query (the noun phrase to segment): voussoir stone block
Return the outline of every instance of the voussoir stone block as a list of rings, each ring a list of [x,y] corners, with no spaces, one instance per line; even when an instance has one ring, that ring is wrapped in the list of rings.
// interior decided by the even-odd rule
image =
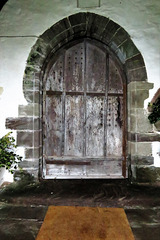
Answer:
[[[38,54],[42,56],[42,62],[44,58],[44,57],[48,55],[48,54],[52,49],[50,45],[49,43],[48,45],[48,42],[45,38],[45,36],[43,40],[43,35],[41,35],[34,46],[33,45],[33,49],[38,49],[37,51],[40,53]],[[34,53],[34,51],[31,52]]]
[[[66,29],[62,32],[61,32],[57,35],[50,41],[50,45],[52,46],[52,50],[48,55],[48,57],[51,52],[51,54],[53,53],[57,50],[63,45],[69,41],[70,35],[72,36],[73,34],[74,33],[70,34],[71,30],[72,31],[74,30],[70,28],[68,29]]]
[[[80,24],[84,23],[82,24],[86,24],[87,20],[87,13],[83,13],[82,12],[69,16],[69,20],[72,27],[76,25]]]
[[[119,46],[119,48],[123,54],[126,60],[140,53],[139,52],[139,51],[133,43],[131,39],[129,37],[126,42],[125,40],[122,45]]]
[[[136,69],[129,70],[127,71],[127,75],[128,83],[134,81],[145,81],[147,80],[147,76],[145,67],[144,66]]]
[[[119,28],[117,32],[112,39],[112,43],[113,41],[114,43],[117,47],[121,45],[122,43],[123,45],[123,42],[128,40],[129,38],[130,40],[129,34],[122,28],[120,28],[120,30]]]
[[[64,18],[66,19],[63,19],[57,23],[53,25],[50,29],[53,33],[55,38],[56,36],[70,28],[70,23],[68,19],[69,18]],[[41,36],[43,39],[43,34]]]
[[[138,55],[134,56],[126,61],[125,64],[126,68],[129,70],[137,69],[145,66],[144,61],[141,54],[139,53]]]
[[[109,24],[109,19],[98,15],[92,13],[91,16],[90,14],[88,19],[87,26],[87,35],[93,36],[95,35],[99,35],[99,36],[103,35],[103,33],[107,27],[108,22]]]
[[[86,24],[78,24],[80,25],[73,26],[73,30],[76,35],[76,33],[85,32],[86,34]]]
[[[120,30],[120,26],[114,22],[110,20],[104,30],[102,34],[102,41],[106,42],[104,43],[108,43],[112,40],[111,39],[117,31],[119,28]]]

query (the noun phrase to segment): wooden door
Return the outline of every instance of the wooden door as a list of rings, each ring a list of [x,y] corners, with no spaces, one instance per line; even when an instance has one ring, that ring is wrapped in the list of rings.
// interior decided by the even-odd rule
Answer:
[[[125,177],[126,170],[125,167],[125,113],[124,109],[125,101],[125,94],[123,80],[119,69],[116,63],[103,45],[91,40],[85,39],[65,49],[58,55],[49,71],[44,87],[43,98],[43,138],[44,174],[46,178],[120,178]]]

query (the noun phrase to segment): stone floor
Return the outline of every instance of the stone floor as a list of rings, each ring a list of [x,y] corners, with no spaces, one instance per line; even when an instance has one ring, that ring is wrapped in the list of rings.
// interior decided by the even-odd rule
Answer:
[[[136,240],[160,240],[160,187],[156,186],[137,186],[129,184],[126,180],[122,181],[90,180],[81,180],[59,181],[58,180],[40,183],[28,182],[27,183],[22,181],[17,183],[12,184],[0,189],[0,240],[34,240],[36,237],[44,218],[49,205],[63,205],[70,206],[113,207],[120,207],[124,208],[134,235]]]

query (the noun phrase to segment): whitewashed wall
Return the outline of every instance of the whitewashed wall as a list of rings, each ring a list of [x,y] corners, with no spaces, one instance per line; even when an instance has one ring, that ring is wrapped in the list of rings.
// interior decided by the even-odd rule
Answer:
[[[84,1],[80,0],[90,8],[77,8],[77,0],[28,0],[9,0],[0,13],[0,67],[0,137],[9,131],[5,129],[5,119],[8,117],[14,117],[18,116],[18,105],[27,103],[26,102],[23,96],[22,85],[23,75],[27,58],[32,47],[36,41],[38,36],[58,21],[66,17],[75,13],[89,11],[107,17],[116,22],[127,31],[144,58],[148,76],[148,81],[154,84],[154,88],[150,92],[149,99],[146,100],[144,108],[146,108],[148,103],[152,98],[155,93],[160,86],[160,2],[156,0],[129,0],[101,0],[100,7],[92,7],[92,3],[96,3],[97,0]],[[157,155],[157,151],[160,151],[160,143],[153,143],[153,154],[156,160],[155,164],[160,166],[160,159]]]

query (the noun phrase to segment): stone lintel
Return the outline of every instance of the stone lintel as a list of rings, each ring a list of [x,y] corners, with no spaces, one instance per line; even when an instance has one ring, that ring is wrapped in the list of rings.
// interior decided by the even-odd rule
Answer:
[[[160,134],[154,133],[128,133],[128,139],[129,141],[140,142],[147,142],[160,141]]]
[[[151,156],[142,156],[132,155],[131,158],[131,165],[137,165],[135,166],[146,165],[153,165],[154,163],[154,158]]]
[[[19,130],[39,130],[40,126],[39,121],[40,123],[40,119],[39,118],[27,117],[19,117],[17,118],[7,118],[6,121],[6,128],[10,129]]]
[[[154,84],[149,82],[143,81],[133,81],[129,83],[128,86],[128,91],[132,91],[143,90],[149,90],[153,88],[154,86]]]

